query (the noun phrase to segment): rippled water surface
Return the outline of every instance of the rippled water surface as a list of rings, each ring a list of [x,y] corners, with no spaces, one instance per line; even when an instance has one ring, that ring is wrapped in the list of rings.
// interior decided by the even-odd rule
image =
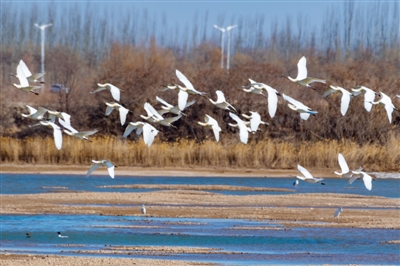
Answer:
[[[400,230],[379,229],[331,228],[304,228],[300,222],[296,228],[288,228],[270,221],[256,221],[236,219],[211,219],[161,218],[130,216],[72,215],[57,215],[39,214],[37,215],[1,215],[0,220],[1,252],[99,256],[109,256],[191,260],[205,262],[214,262],[231,265],[282,264],[397,264],[400,260],[400,249],[398,244],[387,244],[388,241],[400,239]],[[373,182],[373,191],[366,191],[362,181],[357,181],[350,186],[345,179],[327,179],[325,186],[300,182],[298,189],[292,186],[294,179],[290,178],[184,177],[117,177],[113,179],[106,176],[55,175],[1,174],[1,194],[45,193],[57,191],[137,192],[152,191],[148,189],[101,188],[101,186],[140,184],[162,184],[221,185],[294,189],[288,192],[214,191],[212,193],[243,194],[337,193],[343,193],[400,198],[400,179],[379,179]],[[131,247],[146,246],[167,246],[213,248],[216,252],[207,252],[199,254],[178,254],[125,252],[118,254],[85,254],[95,250],[109,251],[114,246],[127,246]],[[65,239],[57,237],[58,230],[70,237]],[[139,206],[126,205],[125,208],[139,208]],[[26,238],[25,232],[31,233],[31,238]]]

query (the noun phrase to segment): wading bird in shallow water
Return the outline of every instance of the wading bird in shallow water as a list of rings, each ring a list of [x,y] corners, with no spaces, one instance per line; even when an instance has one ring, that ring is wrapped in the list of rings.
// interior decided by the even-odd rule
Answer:
[[[307,77],[306,58],[303,56],[299,61],[297,65],[298,70],[298,74],[296,78],[292,78],[289,76],[282,76],[285,77],[291,81],[300,85],[303,86],[311,88],[315,90],[316,89],[309,85],[310,84],[314,82],[324,83],[325,85],[326,81],[321,79],[309,77]]]
[[[302,174],[304,176],[295,176],[299,179],[310,183],[321,183],[319,184],[324,185],[326,184],[320,181],[325,180],[322,178],[315,178],[311,175],[309,171],[300,165],[298,165],[298,169]]]
[[[121,90],[117,87],[109,83],[102,84],[98,83],[98,88],[92,92],[89,93],[93,94],[103,90],[107,90],[106,89],[110,91],[112,96],[116,101],[120,101],[120,92]]]
[[[339,218],[340,215],[342,211],[342,207],[339,207],[334,214],[333,218],[334,217],[335,218]]]
[[[197,122],[199,125],[207,127],[211,127],[213,131],[215,138],[218,143],[219,139],[219,133],[221,130],[221,128],[219,126],[217,121],[213,118],[206,114],[205,117],[205,123],[201,122]]]
[[[299,183],[298,179],[296,179],[293,184],[294,187],[297,188],[299,184]]]
[[[106,160],[102,160],[96,161],[97,160],[92,160],[92,162],[93,162],[86,175],[87,178],[94,170],[95,170],[102,166],[108,167],[107,168],[108,172],[111,178],[114,178],[114,168],[117,167],[110,162]]]
[[[326,91],[323,95],[324,98],[331,94],[333,92],[338,91],[342,92],[341,103],[341,114],[344,116],[349,108],[350,100],[353,96],[353,94],[342,88],[338,86],[333,86],[331,85],[329,90]]]
[[[373,104],[380,104],[384,106],[386,110],[388,117],[390,123],[392,123],[392,114],[394,110],[397,110],[393,104],[391,98],[382,92],[381,92],[376,95],[378,95],[382,98],[376,102],[370,102]]]
[[[313,111],[312,109],[300,102],[284,94],[282,95],[284,99],[285,100],[289,102],[288,107],[293,110],[299,113],[302,120],[307,120],[311,114],[315,116],[318,112],[317,111]]]
[[[146,215],[146,209],[144,203],[143,203],[141,208],[142,214]]]
[[[60,233],[62,232],[57,232],[59,238],[68,238],[68,236],[65,236]]]
[[[365,92],[364,97],[364,108],[369,112],[370,112],[373,105],[372,102],[374,101],[376,93],[372,90],[366,87],[362,86],[356,86],[356,87],[351,89],[354,96],[356,96],[362,93],[363,92]]]

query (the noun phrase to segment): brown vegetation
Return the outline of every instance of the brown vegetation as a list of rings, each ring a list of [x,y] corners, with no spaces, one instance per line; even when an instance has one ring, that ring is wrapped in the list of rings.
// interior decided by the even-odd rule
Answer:
[[[70,17],[64,15],[62,21],[65,25],[81,27],[77,21],[85,21],[86,26],[68,39],[49,28],[50,44],[46,49],[46,83],[39,96],[22,92],[7,85],[15,81],[8,74],[13,73],[19,60],[23,59],[33,71],[39,69],[40,52],[33,38],[27,40],[29,34],[12,35],[13,21],[10,16],[2,13],[5,26],[10,24],[9,30],[3,32],[4,44],[1,49],[0,132],[2,138],[0,159],[4,162],[18,162],[87,164],[92,159],[105,157],[120,165],[163,166],[179,165],[293,168],[297,163],[317,167],[337,167],[337,152],[343,153],[348,161],[357,166],[361,164],[373,170],[399,170],[400,115],[394,111],[392,124],[389,124],[385,109],[381,106],[374,106],[370,114],[363,108],[364,100],[363,95],[352,98],[346,117],[340,114],[340,94],[322,98],[321,96],[331,83],[348,89],[358,85],[363,85],[377,91],[382,91],[392,97],[399,93],[400,83],[400,44],[398,35],[385,35],[386,44],[379,45],[380,49],[372,50],[370,44],[350,42],[349,26],[341,35],[334,23],[324,30],[330,31],[329,40],[345,40],[346,49],[335,43],[312,45],[311,39],[299,34],[298,38],[292,38],[295,33],[274,29],[269,39],[261,40],[251,49],[236,39],[229,75],[220,66],[220,49],[215,43],[205,40],[183,50],[178,45],[168,47],[153,36],[147,42],[107,41],[96,34],[106,34],[91,30],[94,18],[88,10],[86,16],[76,15],[70,9]],[[91,93],[98,83],[108,82],[124,90],[120,103],[131,111],[128,115],[127,122],[140,120],[140,114],[144,114],[143,105],[147,101],[157,108],[156,95],[173,104],[177,103],[176,91],[160,92],[161,85],[180,82],[175,75],[175,69],[179,69],[193,84],[197,90],[207,92],[209,97],[216,99],[215,90],[222,90],[230,103],[242,114],[257,110],[270,125],[253,135],[247,146],[238,143],[237,131],[226,124],[231,121],[227,112],[216,108],[205,98],[189,96],[197,102],[184,112],[188,114],[175,123],[177,129],[156,126],[162,132],[156,138],[155,144],[149,148],[143,145],[141,138],[132,133],[125,142],[121,137],[126,127],[121,127],[117,113],[105,116],[105,101],[112,101],[109,92]],[[36,108],[42,106],[51,110],[65,111],[72,115],[72,126],[79,130],[99,129],[92,143],[81,142],[64,135],[63,150],[57,151],[46,127],[28,128],[33,122],[21,117],[21,113],[26,113],[26,103]],[[266,99],[262,96],[246,93],[241,88],[249,83],[248,78],[264,83],[308,105],[319,113],[306,121],[300,120],[299,115],[288,108],[285,102],[280,98],[276,115],[272,120],[268,115]],[[318,84],[315,91],[292,83],[280,76],[287,75],[296,76],[296,63],[302,55],[306,55],[309,75],[327,80],[327,85]],[[206,113],[217,119],[222,129],[221,143],[215,143],[211,131],[197,125],[197,121],[202,121]],[[53,93],[49,91],[50,84],[61,83],[70,89],[68,94],[64,91]],[[396,4],[393,18],[385,22],[389,28],[396,24],[399,9]],[[34,21],[37,13],[33,12],[30,16],[20,16]],[[394,105],[399,107],[399,100],[394,100]],[[307,46],[299,45],[304,39]],[[95,22],[99,25],[111,26],[103,23]],[[330,21],[340,21],[336,17]],[[129,32],[129,27],[123,30]]]

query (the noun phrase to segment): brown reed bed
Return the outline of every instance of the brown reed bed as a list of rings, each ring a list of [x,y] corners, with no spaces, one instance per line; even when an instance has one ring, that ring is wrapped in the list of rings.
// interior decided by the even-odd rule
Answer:
[[[287,141],[269,139],[260,141],[251,141],[246,145],[241,143],[235,138],[227,138],[218,143],[213,140],[209,140],[199,143],[193,140],[181,139],[175,142],[163,142],[156,139],[152,146],[147,148],[142,139],[136,140],[128,140],[115,137],[94,137],[92,142],[83,141],[68,137],[63,137],[63,146],[61,150],[57,150],[51,137],[40,137],[20,139],[4,137],[1,139],[0,154],[1,163],[57,164],[88,165],[92,159],[107,159],[120,166],[161,167],[188,167],[192,166],[201,167],[265,168],[270,169],[295,169],[297,164],[318,169],[338,169],[337,156],[339,152],[343,154],[351,168],[357,168],[361,165],[368,171],[400,171],[400,140],[392,136],[385,145],[373,143],[360,145],[349,140],[297,141],[299,140]]]

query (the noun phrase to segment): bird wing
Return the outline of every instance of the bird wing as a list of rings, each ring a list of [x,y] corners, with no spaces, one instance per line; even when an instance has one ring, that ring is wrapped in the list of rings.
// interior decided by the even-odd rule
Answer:
[[[108,172],[111,178],[114,178],[114,169],[115,167],[111,162],[107,161],[105,162],[108,170]]]
[[[373,90],[366,88],[364,88],[365,93],[364,98],[364,106],[367,111],[370,112],[372,108],[372,102],[374,101],[375,97],[375,92]]]
[[[367,190],[371,190],[372,188],[372,177],[369,175],[363,172],[360,173],[363,175],[363,180],[364,184],[367,189]]]
[[[392,121],[392,113],[394,109],[393,110],[392,104],[385,104],[385,107],[388,117],[390,124]]]
[[[25,77],[27,77],[27,78],[31,76],[32,76],[32,74],[25,63],[24,62],[23,60],[20,60],[19,65],[20,65]]]
[[[186,103],[185,108],[189,107],[195,103],[197,101],[193,100],[191,101]]]
[[[98,132],[98,131],[96,128],[95,130],[83,131],[77,133],[78,136],[82,136],[83,137],[92,135]]]
[[[156,97],[157,101],[170,108],[173,108],[174,106],[168,103],[164,100],[157,96]]]
[[[91,173],[103,165],[100,163],[95,163],[93,162],[86,175],[87,178]]]
[[[308,119],[310,115],[309,113],[300,113],[300,115],[301,119],[305,120],[309,120]]]
[[[157,135],[159,131],[151,125],[147,123],[145,123],[145,126],[143,128],[143,135],[145,139],[144,140],[146,144],[147,144],[149,148],[152,144],[156,135]],[[146,135],[146,139],[145,137]],[[146,141],[147,139],[147,143]]]
[[[268,94],[268,110],[271,118],[273,118],[275,114],[277,109],[278,97],[275,89],[266,85],[266,89]]]
[[[218,124],[214,124],[212,127],[213,132],[216,140],[218,143],[219,139],[219,133],[221,130],[221,129]]]
[[[105,115],[107,116],[115,109],[113,107],[109,106],[107,106]]]
[[[41,77],[45,75],[45,73],[35,73],[31,75],[28,79],[29,80],[31,80],[33,82],[38,81]]]
[[[132,125],[132,123],[129,123],[124,132],[123,137],[124,138],[126,138],[133,130],[137,128],[137,126],[136,125]]]
[[[307,179],[314,179],[312,175],[311,175],[309,171],[300,165],[298,165],[298,170],[302,173],[306,180]]]
[[[62,132],[59,126],[58,126],[53,123],[51,123],[51,125],[53,128],[53,134],[56,148],[59,150],[61,149],[62,145]]]
[[[124,125],[126,120],[126,117],[129,111],[129,110],[121,106],[119,109],[120,117],[121,125]]]
[[[104,87],[100,86],[103,84],[98,84],[99,87],[94,90],[95,91],[90,92],[91,94],[96,93],[100,91],[102,91],[106,89],[105,85]]]
[[[21,86],[24,87],[28,87],[29,85],[29,83],[25,74],[21,65],[19,64],[17,67],[17,77],[19,80]]]
[[[194,87],[190,81],[178,70],[176,68],[176,75],[178,78],[185,86],[188,90],[197,91],[194,88]]]
[[[252,132],[256,132],[261,122],[261,117],[258,113],[254,112],[253,114],[252,112],[252,116],[250,122],[250,127]]]
[[[185,108],[187,104],[188,97],[188,93],[186,91],[180,90],[178,93],[178,106],[181,111],[183,111]]]
[[[223,92],[219,90],[216,91],[217,97],[217,98],[216,102],[219,103],[226,102],[226,100]]]
[[[178,120],[183,116],[181,114],[173,117],[165,118],[164,121],[168,124],[170,124]]]
[[[147,112],[149,116],[155,116],[157,119],[162,120],[164,119],[155,109],[153,106],[148,103],[145,103],[145,109]]]
[[[65,128],[66,128],[70,131],[74,133],[78,133],[78,131],[71,126],[70,123],[68,123],[65,121],[61,119],[59,119],[59,123]]]
[[[344,174],[349,172],[350,171],[347,163],[345,160],[344,156],[340,153],[338,155],[338,162],[341,169],[341,172]]]
[[[64,112],[61,112],[61,115],[65,122],[69,124],[70,124],[70,117],[72,117],[68,114]],[[60,118],[59,119],[60,121]]]
[[[120,89],[115,86],[111,84],[108,84],[109,89],[110,87],[110,91],[112,95],[112,96],[116,101],[120,101]]]
[[[48,110],[48,109],[41,107],[39,107],[38,110],[35,115],[37,116],[35,117],[40,117],[44,115]]]
[[[349,107],[349,105],[351,97],[351,93],[344,89],[341,89],[342,93],[341,102],[341,114],[344,116],[346,113]]]
[[[329,89],[326,91],[325,92],[322,96],[324,99],[326,97],[335,91],[334,89]]]
[[[247,144],[248,138],[248,134],[247,127],[243,121],[235,114],[230,112],[229,114],[231,118],[237,122],[239,129],[240,139],[242,143]]]
[[[298,74],[296,78],[296,80],[302,80],[307,78],[307,73],[306,62],[306,58],[303,56],[299,61],[297,65],[298,70]]]
[[[305,108],[303,107],[309,108],[302,103],[284,94],[282,94],[282,96],[284,99],[285,100],[296,106],[296,107],[300,109],[301,108]]]
[[[34,108],[28,105],[25,106],[29,109],[30,116],[31,115],[37,113],[37,109]]]

